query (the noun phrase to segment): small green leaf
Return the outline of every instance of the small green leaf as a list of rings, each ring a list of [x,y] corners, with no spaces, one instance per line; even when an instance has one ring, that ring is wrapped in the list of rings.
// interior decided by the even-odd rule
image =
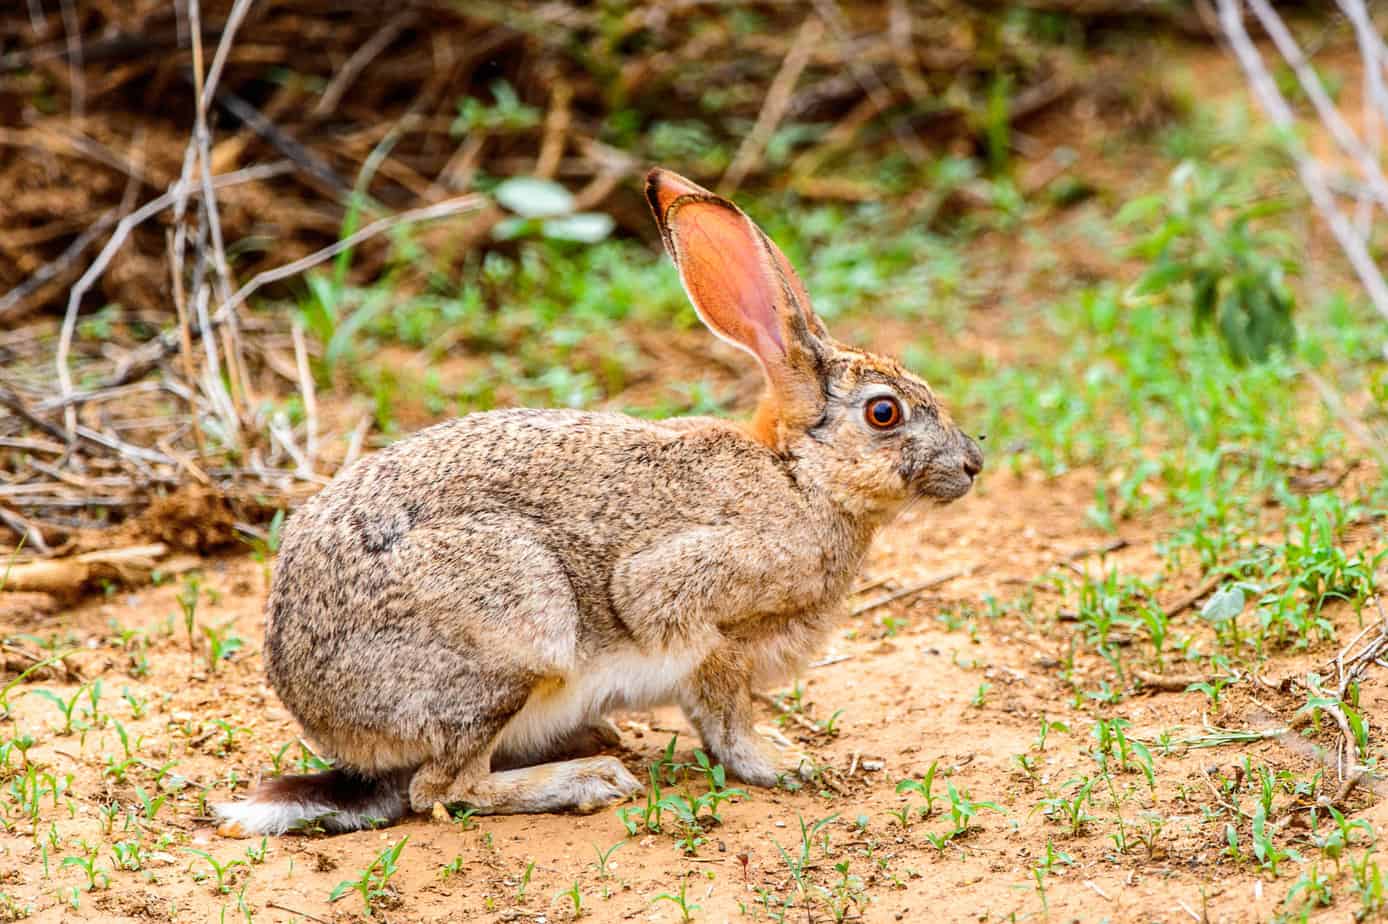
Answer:
[[[507,241],[532,236],[542,227],[539,219],[529,218],[518,216],[510,216],[499,221],[492,229],[491,235],[494,240]]]
[[[544,217],[566,215],[574,210],[574,200],[572,194],[561,185],[553,181],[529,177],[515,177],[504,181],[495,188],[493,195],[497,202],[513,213],[526,217]]]
[[[1196,276],[1194,298],[1195,320],[1197,330],[1203,330],[1213,318],[1218,290],[1219,276],[1211,271],[1200,271]]]
[[[1218,623],[1226,622],[1235,618],[1242,612],[1245,606],[1245,596],[1241,587],[1235,585],[1228,587],[1221,588],[1214,593],[1201,609],[1201,616],[1208,621]]]
[[[1141,277],[1134,289],[1134,295],[1150,295],[1165,292],[1187,276],[1188,270],[1184,265],[1172,262],[1156,264]]]
[[[1166,197],[1161,195],[1151,195],[1130,200],[1122,206],[1115,217],[1114,222],[1120,225],[1132,224],[1139,221],[1146,221],[1157,215],[1166,202]]]
[[[544,220],[541,233],[547,238],[585,243],[597,243],[607,238],[613,231],[615,223],[611,216],[603,213],[584,212]]]
[[[1346,704],[1342,704],[1341,708],[1360,748],[1365,748],[1368,744],[1368,736],[1367,725],[1362,716]]]

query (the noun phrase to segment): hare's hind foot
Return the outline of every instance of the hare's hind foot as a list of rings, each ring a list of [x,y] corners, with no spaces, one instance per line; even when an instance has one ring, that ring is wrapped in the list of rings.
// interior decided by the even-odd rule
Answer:
[[[480,814],[511,814],[557,812],[589,813],[641,793],[644,788],[616,757],[602,756],[545,764],[478,775],[469,773],[451,774],[442,764],[429,763],[419,769],[410,783],[410,801],[416,811],[428,811],[435,802],[467,805]]]

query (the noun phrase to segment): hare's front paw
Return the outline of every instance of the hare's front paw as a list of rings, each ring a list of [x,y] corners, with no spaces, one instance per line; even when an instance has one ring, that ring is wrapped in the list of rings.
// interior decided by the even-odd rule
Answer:
[[[725,754],[718,755],[730,774],[746,783],[767,788],[775,788],[789,781],[810,779],[814,771],[814,763],[808,755],[798,749],[777,730],[766,727],[757,727],[757,735],[741,740]],[[762,744],[763,739],[771,745]]]
[[[809,754],[799,749],[774,726],[757,726],[756,731],[772,745],[775,757],[774,761],[780,781],[788,779],[809,780],[814,778],[816,767],[814,760]]]

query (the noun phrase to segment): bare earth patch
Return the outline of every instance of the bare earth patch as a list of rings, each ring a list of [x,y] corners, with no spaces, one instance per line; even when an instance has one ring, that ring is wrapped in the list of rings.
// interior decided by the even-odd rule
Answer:
[[[1301,703],[1277,690],[1277,679],[1311,669],[1334,650],[1274,660],[1254,695],[1243,687],[1214,710],[1202,692],[1135,693],[1110,706],[1076,691],[1125,684],[1093,653],[1075,655],[1060,603],[1043,578],[1051,568],[1098,568],[1098,556],[1118,542],[1083,522],[1093,477],[1082,470],[1051,481],[995,473],[976,495],[945,509],[913,511],[881,536],[852,607],[857,609],[933,576],[959,576],[851,617],[824,657],[806,672],[798,700],[781,695],[761,706],[778,733],[812,755],[823,773],[798,792],[755,790],[719,806],[722,820],[691,839],[668,811],[661,832],[629,836],[616,814],[455,819],[417,817],[387,829],[333,837],[285,837],[261,843],[216,837],[204,806],[272,770],[295,771],[306,758],[296,728],[263,680],[259,655],[266,574],[261,564],[239,557],[207,560],[193,617],[199,627],[190,650],[185,620],[189,583],[171,582],[47,616],[11,610],[0,617],[0,634],[66,638],[73,672],[40,670],[8,693],[17,727],[38,739],[25,756],[10,752],[1,887],[15,909],[34,906],[34,920],[245,920],[282,921],[351,920],[365,907],[355,891],[330,904],[335,885],[360,876],[384,850],[407,836],[394,877],[374,902],[376,918],[395,921],[566,920],[573,916],[572,887],[590,920],[680,920],[679,889],[696,920],[943,920],[1070,919],[1242,921],[1272,917],[1289,888],[1226,856],[1224,821],[1211,812],[1231,797],[1250,813],[1256,801],[1253,780],[1223,790],[1243,758],[1308,779],[1323,768],[1329,791],[1335,786],[1334,728],[1212,749],[1162,751],[1156,741],[1205,734],[1204,725],[1256,730],[1282,727]],[[622,759],[641,777],[677,733],[673,759],[691,763],[698,742],[676,710],[620,717]],[[1152,784],[1136,759],[1125,769],[1114,760],[1079,811],[1091,819],[1073,827],[1051,800],[1074,795],[1077,778],[1099,779],[1094,724],[1116,716],[1152,752]],[[1127,573],[1156,572],[1158,524],[1134,521],[1121,529],[1127,545],[1108,554]],[[897,793],[898,781],[923,779],[934,764],[933,812],[923,819],[921,794]],[[953,837],[949,788],[976,810],[963,834]],[[1277,795],[1272,818],[1304,825],[1291,796]],[[686,772],[665,794],[706,791],[702,775]],[[246,644],[210,669],[212,644],[238,638]],[[987,603],[1017,600],[1030,588],[1035,600],[1029,615]],[[1381,692],[1366,684],[1362,712],[1381,715]],[[1336,611],[1342,639],[1357,631],[1354,613]],[[23,811],[32,777],[38,821]],[[82,866],[79,840],[91,846],[92,875]],[[830,818],[803,844],[801,819],[808,826]],[[1074,687],[1060,678],[1072,657]],[[1042,717],[1053,725],[1039,748]],[[621,843],[602,865],[597,854]]]

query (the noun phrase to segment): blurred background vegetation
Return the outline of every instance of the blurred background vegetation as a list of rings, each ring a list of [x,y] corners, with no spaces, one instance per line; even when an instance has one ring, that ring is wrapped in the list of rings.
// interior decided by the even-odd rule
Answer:
[[[738,199],[787,251],[836,334],[900,355],[933,381],[971,427],[988,433],[993,466],[1128,468],[1113,446],[1144,447],[1197,385],[1274,402],[1268,381],[1296,377],[1297,356],[1353,355],[1359,399],[1382,401],[1385,385],[1373,326],[1297,184],[1285,138],[1264,127],[1205,3],[1036,0],[1029,2],[429,2],[29,2],[0,13],[0,340],[0,436],[13,491],[6,514],[11,528],[52,547],[76,529],[118,523],[173,486],[198,483],[228,497],[247,528],[321,484],[344,460],[440,417],[514,403],[621,408],[643,414],[738,411],[756,396],[755,370],[704,335],[660,252],[638,186],[645,168],[658,162]],[[1330,94],[1356,88],[1351,25],[1322,3],[1284,8]],[[382,231],[265,286],[256,275],[342,241],[379,219]],[[1248,409],[1222,398],[1201,409],[1200,439],[1216,444]],[[393,221],[390,215],[474,193],[457,215],[432,221]],[[60,457],[89,487],[42,474],[61,442]],[[1108,507],[1144,503],[1129,471]],[[119,220],[169,190],[179,194],[138,223]],[[1273,76],[1304,111],[1308,102],[1286,66]],[[1298,347],[1293,319],[1310,309],[1320,321]],[[225,304],[247,279],[258,283],[249,305]],[[222,178],[213,198],[202,193],[203,174]]]

